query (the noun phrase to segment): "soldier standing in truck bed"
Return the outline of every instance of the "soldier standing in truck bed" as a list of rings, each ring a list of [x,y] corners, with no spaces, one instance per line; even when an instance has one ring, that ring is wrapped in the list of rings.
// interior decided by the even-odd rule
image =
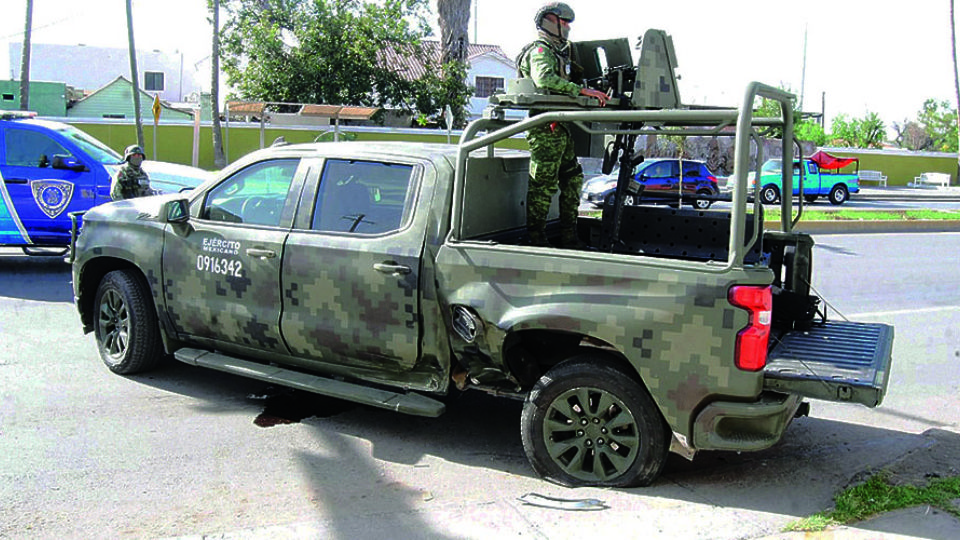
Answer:
[[[576,226],[583,173],[574,153],[573,139],[568,127],[560,123],[551,123],[527,131],[527,139],[531,153],[530,175],[527,199],[527,226],[530,244],[542,246],[549,245],[545,233],[546,220],[552,196],[560,188],[561,247],[574,247],[578,245]],[[539,35],[538,39],[524,47],[517,59],[519,77],[531,78],[540,91],[574,97],[584,95],[598,99],[602,107],[608,98],[600,91],[583,87],[569,80],[570,66],[568,33],[575,14],[567,4],[553,1],[540,8],[534,18]]]

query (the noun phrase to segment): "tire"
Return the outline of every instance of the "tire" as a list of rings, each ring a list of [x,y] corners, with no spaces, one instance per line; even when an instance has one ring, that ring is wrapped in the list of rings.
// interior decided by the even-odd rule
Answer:
[[[849,197],[849,193],[845,185],[839,184],[832,188],[829,195],[829,199],[832,205],[840,205],[844,203]]]
[[[804,195],[804,199],[806,202],[811,204],[816,202],[819,196],[815,195]]]
[[[709,209],[713,201],[701,199],[697,199],[692,204],[696,209],[701,210],[705,210]],[[701,196],[704,195],[708,196],[712,194],[707,191],[700,191],[696,194]]]
[[[769,185],[762,188],[759,195],[760,199],[763,204],[773,204],[779,201],[780,195],[780,191],[775,185]]]
[[[95,299],[94,331],[100,357],[111,371],[118,374],[134,374],[154,368],[162,358],[163,354],[157,318],[148,289],[132,270],[117,270],[106,274],[99,285]]]
[[[596,486],[623,487],[648,485],[660,474],[667,457],[669,441],[668,429],[654,402],[643,386],[629,373],[608,359],[591,355],[583,355],[565,361],[552,368],[536,383],[525,401],[521,417],[521,435],[525,453],[536,474],[564,486]]]
[[[625,194],[623,201],[623,206],[633,206],[636,204],[634,195],[629,194]],[[616,196],[615,192],[608,195],[605,200],[604,204],[608,206],[613,206],[616,201]]]

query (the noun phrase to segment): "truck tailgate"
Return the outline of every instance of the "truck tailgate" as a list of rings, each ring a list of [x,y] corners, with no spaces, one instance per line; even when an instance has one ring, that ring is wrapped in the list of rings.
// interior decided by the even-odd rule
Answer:
[[[874,407],[881,403],[888,383],[892,353],[894,330],[893,326],[878,323],[828,322],[803,331],[794,331],[786,334],[770,352],[764,372],[764,389],[801,395],[806,397],[831,401],[852,402]]]

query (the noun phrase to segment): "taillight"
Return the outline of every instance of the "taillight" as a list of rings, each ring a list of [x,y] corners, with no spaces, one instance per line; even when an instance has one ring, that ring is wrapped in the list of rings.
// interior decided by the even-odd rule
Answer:
[[[768,286],[734,286],[729,290],[728,297],[730,304],[749,311],[749,324],[737,333],[735,356],[736,366],[742,370],[757,371],[765,367],[772,317],[772,288]]]

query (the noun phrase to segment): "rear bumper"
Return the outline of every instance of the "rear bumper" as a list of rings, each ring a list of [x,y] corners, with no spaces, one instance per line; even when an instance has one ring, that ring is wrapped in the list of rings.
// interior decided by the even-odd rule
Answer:
[[[696,416],[693,428],[693,447],[698,450],[756,451],[771,447],[778,442],[801,406],[802,396],[769,392],[763,392],[757,401],[748,403],[736,402],[715,402],[708,405]]]

